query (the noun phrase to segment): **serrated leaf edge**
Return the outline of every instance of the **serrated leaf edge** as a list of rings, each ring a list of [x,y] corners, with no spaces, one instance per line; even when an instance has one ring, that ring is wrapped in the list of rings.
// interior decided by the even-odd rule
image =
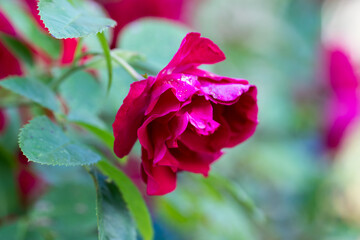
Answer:
[[[95,164],[101,160],[101,158],[99,158],[99,160],[95,162],[87,164],[51,164],[43,163],[31,160],[22,150],[22,143],[23,139],[22,134],[25,129],[35,120],[37,119],[44,118],[50,120],[50,119],[43,115],[42,116],[38,116],[29,121],[26,125],[19,130],[18,141],[19,148],[26,157],[29,162],[33,162],[41,165],[54,166],[63,166],[67,167],[78,166],[90,166]]]
[[[49,35],[56,39],[70,39],[75,38],[86,37],[98,34],[99,33],[104,32],[106,29],[114,27],[117,25],[117,22],[114,20],[110,18],[106,17],[98,17],[101,18],[110,20],[113,22],[112,25],[109,25],[102,28],[99,31],[85,35],[75,35],[71,37],[57,37],[52,34],[50,30],[46,25],[40,13],[41,12],[40,7],[40,0],[38,0],[37,3],[37,7],[38,15],[40,16],[40,20],[41,20]]]

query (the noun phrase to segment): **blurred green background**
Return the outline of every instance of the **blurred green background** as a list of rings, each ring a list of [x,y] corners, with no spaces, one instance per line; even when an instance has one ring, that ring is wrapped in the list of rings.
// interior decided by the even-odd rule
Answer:
[[[360,240],[360,221],[359,160],[360,126],[355,122],[345,136],[340,147],[334,151],[325,148],[325,110],[329,95],[325,89],[327,80],[324,75],[323,50],[327,40],[324,36],[336,11],[341,11],[342,1],[298,0],[202,0],[182,11],[191,14],[191,19],[185,25],[164,19],[144,18],[127,25],[120,35],[117,46],[122,49],[138,52],[143,60],[134,63],[140,73],[155,74],[169,62],[187,31],[196,31],[213,40],[224,52],[227,58],[223,63],[203,67],[220,75],[247,79],[258,87],[259,125],[254,136],[236,148],[225,150],[226,154],[213,165],[209,179],[186,172],[178,174],[178,185],[175,191],[165,196],[157,197],[146,197],[154,220],[155,240],[228,240],[293,240]],[[11,191],[11,177],[6,177],[8,165],[1,163],[0,174],[0,213],[12,212],[22,217],[0,222],[0,239],[8,240],[67,239],[85,240],[97,238],[95,208],[95,190],[91,179],[82,168],[48,167],[33,164],[34,171],[47,182],[48,188],[29,208],[21,209],[16,202],[16,193]],[[109,96],[105,99],[100,89],[106,89],[106,71],[99,66],[97,83],[101,88],[89,87],[94,106],[98,104],[99,117],[88,118],[92,123],[110,127],[116,113],[128,91],[132,80],[122,68],[115,67],[113,85]],[[16,150],[16,137],[20,124],[19,117],[15,109],[10,108],[5,111],[12,119],[6,132],[0,136],[2,158],[12,159],[5,153],[12,149]],[[14,3],[2,0],[0,4],[12,20],[20,25],[27,21],[18,19],[22,14]],[[86,37],[83,44],[92,50],[100,48],[94,37]],[[44,38],[29,31],[30,27],[22,26],[36,41]],[[56,56],[56,44],[45,38],[46,44],[54,44],[50,51]],[[139,146],[132,153],[134,161],[139,161]],[[360,32],[359,25],[353,24],[353,32]],[[30,67],[29,71],[36,76],[36,67]]]

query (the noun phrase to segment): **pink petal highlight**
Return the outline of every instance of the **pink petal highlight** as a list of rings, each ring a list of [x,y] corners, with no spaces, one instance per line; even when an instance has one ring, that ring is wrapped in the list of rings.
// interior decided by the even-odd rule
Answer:
[[[326,138],[326,146],[330,149],[335,149],[340,145],[342,140],[349,125],[358,117],[359,111],[359,99],[358,95],[359,81],[359,77],[357,75],[350,56],[345,51],[340,48],[335,48],[328,51],[328,77],[333,95],[327,104],[328,108]]]

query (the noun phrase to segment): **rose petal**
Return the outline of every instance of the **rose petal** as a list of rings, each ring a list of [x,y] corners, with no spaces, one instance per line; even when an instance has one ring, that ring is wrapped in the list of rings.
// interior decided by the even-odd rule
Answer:
[[[47,32],[47,30],[44,23],[43,22],[40,17],[38,7],[38,0],[22,0],[22,2],[23,2],[27,5],[28,9],[38,24],[43,30]]]
[[[164,154],[165,140],[171,135],[167,127],[167,122],[172,116],[166,116],[167,114],[178,111],[180,108],[180,103],[174,95],[171,90],[168,90],[158,99],[152,108],[151,113],[145,120],[143,124],[139,127],[138,132],[138,136],[140,143],[148,152],[149,158],[155,158],[156,160],[162,157],[161,155]],[[153,151],[156,150],[156,153]]]
[[[219,151],[220,152],[205,153],[201,152],[193,151],[188,148],[183,144],[179,141],[179,147],[177,148],[169,149],[171,155],[175,158],[178,163],[177,167],[181,170],[188,171],[195,173],[199,173],[207,176],[210,169],[210,164],[219,158],[223,154]],[[159,164],[168,164],[170,163],[160,161]]]
[[[144,119],[144,114],[147,107],[150,99],[150,95],[149,90],[154,78],[150,77],[148,79],[132,83],[130,89],[129,93],[118,111],[113,124],[113,131],[115,138],[114,147],[114,151],[117,156],[121,158],[128,154],[136,141],[137,137],[137,130],[141,125]]]
[[[156,80],[153,87],[152,92],[152,98],[151,102],[156,102],[159,97],[166,91],[169,89],[171,89],[179,101],[183,102],[189,99],[193,94],[199,90],[200,85],[198,81],[196,76],[189,75],[183,74],[172,74],[170,75],[166,75],[161,78]],[[151,111],[151,107],[148,108],[147,113]],[[149,105],[153,107],[153,104]]]
[[[21,75],[22,71],[20,62],[13,53],[9,50],[7,46],[5,45],[0,41],[0,61],[1,65],[0,72],[0,80],[11,75]],[[17,35],[14,28],[13,27],[3,12],[0,11],[0,33],[4,33],[13,36],[13,37]]]
[[[17,35],[15,30],[10,22],[4,13],[0,10],[0,32],[13,36],[15,36]]]
[[[223,108],[223,112],[222,115],[230,129],[230,138],[228,143],[226,147],[233,147],[244,141],[254,134],[258,122],[257,117],[258,112],[258,108],[256,98],[257,90],[255,86],[250,86],[249,91],[244,94],[242,94],[236,103],[232,105],[215,105],[214,108]],[[220,122],[221,125],[225,123]]]
[[[198,66],[202,64],[213,64],[225,60],[225,56],[218,46],[209,39],[201,37],[201,34],[193,32],[187,34],[183,40],[178,51],[170,62],[158,75],[168,75],[174,73],[179,73]]]
[[[0,111],[0,135],[1,133],[5,128],[6,124],[6,118],[5,114],[1,108]]]
[[[248,89],[254,85],[242,84],[240,84],[235,81],[234,82],[222,81],[211,81],[210,79],[202,78],[203,79],[199,79],[199,80],[201,84],[201,90],[205,95],[206,97],[216,103],[227,104],[232,104],[237,101],[238,98],[244,93],[250,90]]]
[[[221,124],[220,125],[214,133],[210,135],[201,135],[188,128],[179,138],[180,141],[190,149],[194,151],[208,153],[216,152],[225,147],[229,141],[230,137],[229,129],[225,126]]]
[[[359,77],[356,73],[353,63],[349,55],[345,51],[338,47],[329,51],[328,55],[329,83],[335,96],[332,96],[327,105],[328,107],[328,113],[326,114],[327,126],[325,137],[325,143],[328,148],[335,149],[339,146],[348,127],[355,119],[358,115],[359,109],[359,99],[358,95]]]
[[[0,62],[1,66],[0,71],[0,80],[7,77],[11,75],[21,75],[23,71],[22,71],[20,62],[18,60],[13,53],[12,53],[8,50],[6,46],[4,46],[0,41]]]
[[[343,51],[339,49],[336,49],[331,52],[330,51],[329,68],[329,75],[330,83],[334,91],[339,98],[346,99],[352,98],[355,99],[357,95],[357,90],[359,83],[357,76],[355,72],[355,69],[349,56]]]
[[[64,65],[72,63],[74,59],[77,46],[78,46],[78,41],[80,41],[76,38],[70,38],[68,39],[62,39],[61,44],[62,42],[62,54],[61,58],[60,63]]]
[[[167,149],[163,157],[159,162],[153,165],[158,166],[168,166],[172,168],[177,170],[179,166],[179,161],[170,153],[169,149]]]
[[[148,159],[146,151],[142,150],[142,175],[144,180],[147,184],[147,195],[163,195],[168,193],[172,191],[176,188],[176,174],[170,167],[164,166],[154,166],[151,164],[151,160]]]
[[[331,149],[336,149],[340,144],[345,134],[348,127],[358,116],[357,110],[358,106],[344,105],[340,106],[339,104],[336,104],[336,107],[332,106],[333,109],[335,109],[328,117],[331,123],[326,132],[325,136],[326,146]]]
[[[227,83],[246,84],[244,85],[248,84],[248,81],[244,79],[232,78],[217,75],[211,72],[206,71],[201,69],[196,68],[192,68],[185,71],[184,72],[185,74],[197,76],[197,77],[208,81],[215,82],[222,81],[223,83]]]
[[[166,140],[166,144],[168,148],[174,148],[178,147],[177,140],[180,135],[185,131],[188,125],[189,121],[189,119],[188,114],[177,114],[179,115],[175,115],[169,122],[168,125],[171,136]]]
[[[208,135],[214,132],[219,125],[220,124],[213,120],[213,111],[211,103],[208,101],[206,101],[204,97],[202,97],[196,96],[192,98],[191,104],[188,105],[182,110],[186,111],[189,116],[189,120],[191,124],[195,127],[195,131],[203,135]]]

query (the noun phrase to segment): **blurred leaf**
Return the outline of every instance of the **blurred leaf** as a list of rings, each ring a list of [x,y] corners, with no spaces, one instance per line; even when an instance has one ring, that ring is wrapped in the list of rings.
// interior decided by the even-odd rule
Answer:
[[[60,185],[53,185],[45,195],[38,200],[28,215],[29,215],[29,229],[35,229],[47,237],[44,239],[79,240],[95,240],[97,233],[97,224],[95,208],[96,208],[95,199],[96,195],[94,187],[91,184],[91,178],[87,176],[87,183],[82,184],[78,183],[60,183]]]
[[[105,130],[89,124],[81,122],[75,122],[79,125],[91,132],[98,137],[105,143],[108,148],[112,150],[113,149],[114,137],[112,133]]]
[[[15,170],[15,159],[10,155],[6,151],[6,150],[0,147],[0,223],[2,218],[15,213],[21,209],[19,204],[18,191],[16,183]]]
[[[0,33],[0,38],[13,53],[15,53],[15,55],[26,63],[30,65],[33,65],[34,62],[33,55],[31,51],[23,42],[16,38],[6,34],[2,33]]]
[[[130,179],[120,170],[113,166],[109,163],[105,161],[100,161],[97,165],[103,174],[107,175],[111,179],[113,180],[118,187],[132,215],[135,220],[140,233],[144,240],[149,240],[153,239],[153,231],[151,218],[145,202],[141,194],[138,189]]]
[[[5,109],[1,109],[5,114],[7,120],[6,125],[6,129],[3,130],[0,135],[0,146],[4,147],[8,152],[16,152],[18,149],[18,145],[17,141],[18,137],[18,133],[21,126],[22,125],[18,109],[16,108],[9,108]]]
[[[48,87],[42,83],[38,81],[31,79],[19,77],[12,77],[4,80],[0,82],[0,86],[1,86],[7,89],[25,97],[51,110],[56,111],[60,111],[60,104],[57,99],[55,94]]]
[[[48,33],[43,30],[31,15],[27,12],[25,8],[21,8],[18,3],[14,3],[14,1],[0,1],[0,4],[4,11],[10,19],[12,24],[14,24],[14,28],[18,30],[30,44],[45,53],[49,54],[53,59],[58,59],[60,52],[60,41],[51,37]]]
[[[101,32],[110,27],[114,27],[117,23],[111,19],[98,16],[90,12],[85,10],[82,6],[77,5],[73,5],[66,0],[40,0],[38,4],[39,9],[39,13],[45,25],[48,29],[51,35],[58,39],[69,38],[74,38],[83,37]]]
[[[111,58],[109,45],[106,39],[104,32],[101,32],[97,34],[97,36],[102,47],[106,63],[106,65],[108,73],[108,85],[107,90],[109,93],[112,83],[112,60]]]
[[[101,88],[92,75],[83,71],[79,71],[69,76],[60,86],[60,94],[64,99],[69,109],[68,120],[73,121],[78,121],[87,123],[98,126],[102,126],[103,125],[100,119],[96,115],[102,100]]]
[[[10,240],[16,240],[16,235],[14,234],[17,230],[17,223],[14,223],[6,225],[1,225],[0,228],[0,236],[5,239]]]
[[[105,177],[97,172],[92,172],[97,192],[97,212],[98,222],[99,240],[136,240],[136,229],[133,221],[127,208],[126,204],[117,187],[114,183],[106,181]]]
[[[301,36],[305,38],[310,46],[319,41],[321,29],[321,9],[322,3],[321,1],[305,0],[291,0],[286,10],[286,16],[289,23],[294,25],[294,29],[300,32]],[[298,10],[301,9],[301,11]]]
[[[253,201],[246,193],[246,192],[237,185],[233,183],[227,179],[222,177],[218,175],[212,175],[205,180],[213,187],[218,189],[219,190],[226,190],[234,199],[240,206],[242,206],[246,213],[256,221],[262,223],[265,221],[265,217],[264,213],[257,208]]]
[[[25,156],[31,161],[43,164],[54,165],[62,165],[71,166],[92,164],[100,160],[101,157],[88,148],[79,144],[75,143],[67,137],[60,127],[51,122],[46,116],[41,116],[34,119],[21,130],[19,137],[19,144]]]
[[[119,46],[124,49],[139,52],[145,55],[150,67],[159,71],[167,65],[178,49],[182,40],[190,30],[181,25],[164,20],[152,19],[147,19],[143,20],[139,20],[129,25],[123,32],[118,45]]]
[[[20,240],[18,239],[25,240],[44,240],[48,239],[44,237],[38,229],[28,229],[27,223],[25,219],[21,219],[13,223],[6,225],[0,227],[0,233],[1,239],[12,240]]]

